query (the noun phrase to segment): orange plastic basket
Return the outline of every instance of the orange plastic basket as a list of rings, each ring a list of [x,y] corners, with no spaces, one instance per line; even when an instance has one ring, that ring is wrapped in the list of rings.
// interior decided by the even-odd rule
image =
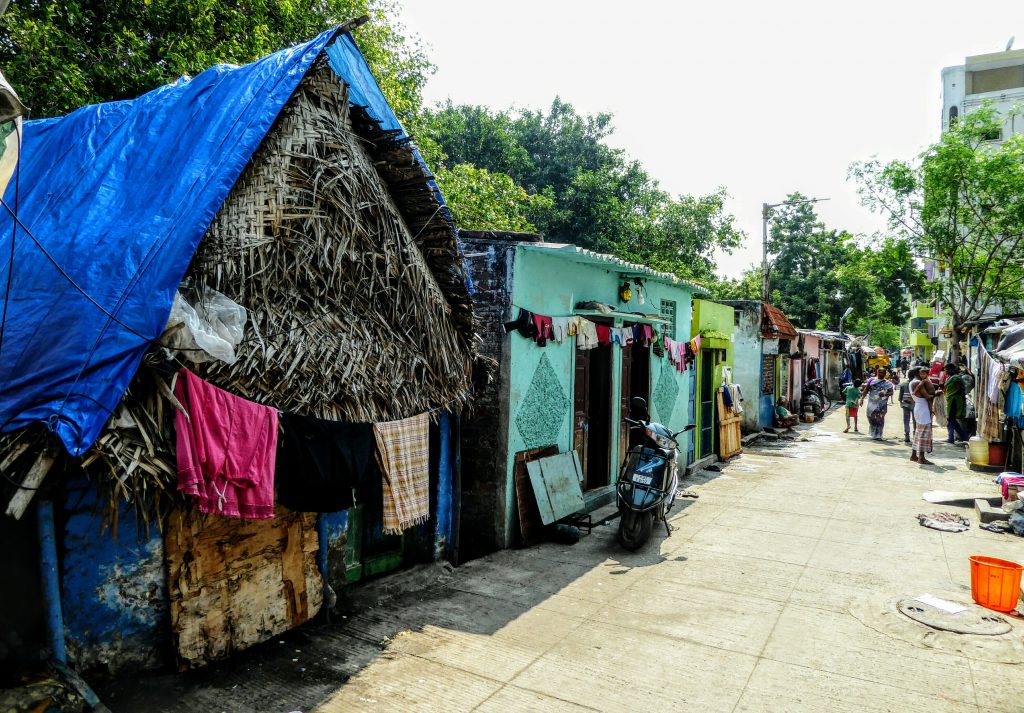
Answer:
[[[1024,566],[1010,561],[984,556],[969,556],[971,571],[971,587],[973,600],[981,606],[1004,613],[1012,611],[1016,608],[1020,594],[1020,587]]]

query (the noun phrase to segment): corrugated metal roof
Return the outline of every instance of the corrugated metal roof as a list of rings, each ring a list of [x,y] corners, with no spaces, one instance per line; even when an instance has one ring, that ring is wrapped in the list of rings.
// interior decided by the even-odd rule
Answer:
[[[697,283],[686,280],[670,273],[660,272],[641,264],[629,262],[610,254],[600,253],[572,244],[540,243],[522,244],[521,249],[532,252],[554,254],[579,264],[586,264],[607,267],[629,275],[637,274],[664,281],[679,286],[686,286],[702,294],[709,294],[707,289]]]

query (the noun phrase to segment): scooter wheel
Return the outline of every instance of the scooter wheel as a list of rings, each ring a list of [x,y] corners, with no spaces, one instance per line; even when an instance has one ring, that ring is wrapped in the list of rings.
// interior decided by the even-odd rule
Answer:
[[[620,543],[626,550],[635,551],[645,544],[651,534],[654,516],[653,511],[637,512],[630,510],[625,510],[620,517],[618,537]]]

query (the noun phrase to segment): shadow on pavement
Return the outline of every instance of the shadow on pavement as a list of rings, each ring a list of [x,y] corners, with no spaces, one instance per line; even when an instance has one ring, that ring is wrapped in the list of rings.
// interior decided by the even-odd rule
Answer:
[[[672,546],[663,526],[656,522],[649,542],[637,552],[627,552],[617,543],[617,518],[585,535],[574,545],[547,543],[524,549],[500,551],[451,570],[434,564],[421,567],[432,580],[426,586],[377,602],[373,589],[383,580],[371,581],[354,587],[355,599],[374,603],[361,611],[345,610],[346,591],[330,622],[315,621],[200,669],[182,673],[164,672],[115,681],[98,691],[102,700],[116,713],[170,713],[204,711],[312,711],[350,678],[387,653],[395,641],[410,633],[430,628],[489,637],[537,607],[564,618],[603,602],[607,594],[629,585],[633,572],[680,556],[662,551]],[[683,480],[681,489],[709,482],[721,474],[709,471]],[[669,517],[677,518],[700,501],[678,499]]]

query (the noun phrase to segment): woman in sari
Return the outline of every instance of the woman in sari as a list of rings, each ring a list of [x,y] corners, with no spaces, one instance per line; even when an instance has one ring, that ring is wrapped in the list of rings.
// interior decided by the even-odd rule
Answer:
[[[870,437],[875,440],[882,440],[884,433],[884,425],[889,400],[894,390],[892,382],[885,378],[884,369],[878,368],[874,376],[869,378],[864,387],[868,402],[867,411]]]

